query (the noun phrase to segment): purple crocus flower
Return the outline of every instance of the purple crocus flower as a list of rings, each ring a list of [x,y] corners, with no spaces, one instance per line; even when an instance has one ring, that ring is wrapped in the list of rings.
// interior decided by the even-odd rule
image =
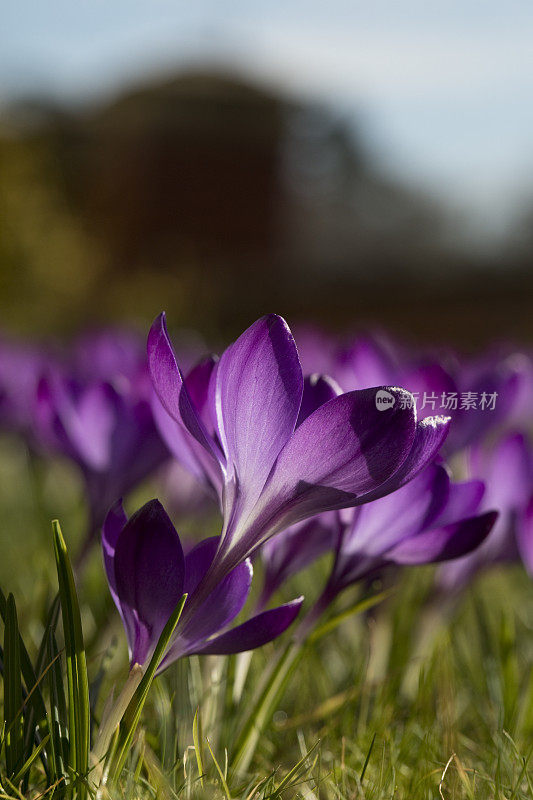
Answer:
[[[419,565],[454,560],[478,548],[490,533],[497,517],[497,511],[477,513],[484,489],[481,481],[452,483],[447,470],[442,465],[432,464],[410,482],[392,494],[356,509],[343,511],[336,515],[336,543],[334,564],[325,589],[303,624],[302,629],[307,632],[318,617],[343,590],[355,583],[372,577],[391,565]]]
[[[46,369],[50,369],[53,363],[52,357],[42,349],[18,342],[0,339],[0,428],[25,435],[33,445],[33,414],[36,389],[40,378]]]
[[[533,486],[533,458],[530,446],[524,435],[517,432],[505,434],[491,447],[479,444],[468,451],[467,456],[469,474],[483,480],[487,487],[481,505],[482,511],[491,508],[499,510],[499,517],[490,534],[479,548],[467,556],[440,568],[437,580],[438,586],[447,593],[464,589],[479,571],[497,563],[513,562],[519,559],[522,552],[527,557],[528,548],[527,523],[528,517],[527,510]]]
[[[446,436],[448,419],[434,416],[417,424],[416,411],[406,391],[389,385],[330,397],[320,405],[306,401],[302,372],[294,340],[284,319],[272,314],[255,322],[224,352],[218,362],[207,362],[184,378],[179,367],[166,330],[164,315],[157,317],[148,337],[148,360],[154,388],[167,416],[167,440],[174,434],[177,453],[185,440],[191,462],[218,494],[224,522],[217,558],[210,579],[216,583],[275,533],[324,511],[356,506],[392,492],[432,460]],[[378,404],[381,397],[386,399],[385,410]],[[321,381],[317,392],[325,388]]]
[[[151,500],[128,520],[119,501],[113,506],[104,523],[102,541],[104,563],[111,594],[122,618],[128,641],[131,664],[145,664],[152,654],[163,628],[182,595],[188,592],[189,598],[202,594],[203,600],[194,606],[187,602],[172,642],[160,665],[160,671],[181,657],[193,654],[230,654],[254,649],[272,640],[284,632],[299,613],[303,597],[256,615],[232,629],[227,629],[242,609],[249,594],[252,577],[252,566],[249,560],[243,561],[205,594],[201,587],[216,555],[219,537],[204,539],[185,555],[177,532],[159,501]]]
[[[443,450],[450,454],[476,442],[489,431],[499,431],[520,425],[520,418],[527,419],[533,391],[533,369],[528,354],[500,348],[480,357],[463,359],[449,351],[422,351],[393,343],[383,336],[371,335],[357,337],[346,346],[327,340],[316,331],[311,335],[308,330],[304,338],[306,363],[317,362],[322,370],[333,376],[345,391],[366,388],[380,384],[400,385],[411,392],[416,399],[418,418],[442,412],[450,416],[453,421]]]
[[[42,378],[38,386],[35,424],[38,437],[43,449],[65,455],[77,464],[83,475],[90,512],[88,544],[101,525],[107,511],[116,498],[129,492],[168,458],[169,454],[154,423],[150,402],[151,388],[145,367],[138,367],[131,375],[119,375],[114,381],[74,377],[70,372],[56,370]]]

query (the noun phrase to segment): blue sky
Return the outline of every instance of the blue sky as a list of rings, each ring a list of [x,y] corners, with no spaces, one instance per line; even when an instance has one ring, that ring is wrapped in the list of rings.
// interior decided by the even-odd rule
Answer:
[[[206,61],[234,67],[277,86],[291,94],[329,103],[348,116],[359,114],[364,121],[370,148],[402,177],[425,186],[471,212],[475,224],[495,230],[533,191],[533,3],[527,0],[405,0],[396,3],[391,0],[256,1],[106,0],[3,0],[0,30],[0,102],[19,93],[47,93],[73,102],[108,95],[146,75]]]

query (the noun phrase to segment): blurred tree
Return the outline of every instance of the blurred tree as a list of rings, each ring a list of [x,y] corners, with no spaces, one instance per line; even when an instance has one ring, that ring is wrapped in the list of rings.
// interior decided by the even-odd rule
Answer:
[[[229,336],[263,312],[275,309],[293,318],[309,316],[337,327],[358,322],[388,324],[425,336],[436,327],[436,337],[486,339],[491,333],[494,303],[507,295],[511,329],[522,335],[531,328],[523,321],[521,279],[493,269],[492,281],[481,284],[478,275],[497,264],[488,254],[482,262],[449,243],[449,219],[431,197],[391,179],[369,155],[356,125],[325,108],[298,103],[232,75],[197,70],[139,87],[100,107],[65,110],[43,102],[20,104],[5,114],[0,134],[0,299],[4,323],[20,329],[73,330],[86,323],[126,317],[144,326],[164,305],[177,325],[200,327],[208,334]]]

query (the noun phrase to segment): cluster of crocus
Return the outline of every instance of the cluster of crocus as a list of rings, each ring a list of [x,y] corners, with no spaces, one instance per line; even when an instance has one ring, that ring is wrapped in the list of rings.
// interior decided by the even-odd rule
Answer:
[[[297,346],[285,321],[273,313],[256,321],[218,357],[206,356],[191,368],[191,358],[176,356],[162,313],[148,334],[147,356],[142,342],[125,332],[105,331],[82,338],[62,358],[22,348],[0,347],[0,424],[23,432],[38,450],[64,454],[78,466],[85,481],[91,537],[103,525],[102,543],[108,584],[126,629],[132,663],[146,664],[172,610],[185,592],[189,597],[161,668],[191,653],[232,653],[256,648],[284,632],[297,615],[303,599],[266,610],[273,596],[294,574],[328,552],[333,557],[330,575],[299,629],[300,638],[344,589],[393,567],[443,562],[436,579],[446,592],[465,585],[483,565],[521,557],[533,572],[533,463],[527,429],[533,397],[533,366],[528,355],[505,352],[466,361],[451,353],[418,352],[371,336],[338,342],[314,330],[303,330]],[[177,481],[175,498],[193,497],[190,507],[197,512],[214,501],[220,512],[220,535],[201,541],[185,553],[177,532],[161,504],[153,500],[127,519],[119,500],[165,463],[167,483]],[[231,628],[248,598],[252,576],[251,557],[262,557],[264,581],[254,615]],[[439,458],[450,458],[451,471]]]
[[[533,397],[533,360],[527,352],[516,352],[508,347],[500,347],[478,357],[464,359],[451,352],[418,351],[395,344],[381,337],[364,337],[341,343],[307,328],[303,333],[301,356],[305,364],[318,363],[332,375],[345,390],[377,382],[394,381],[410,390],[416,399],[419,416],[439,410],[451,418],[450,430],[442,449],[459,477],[481,480],[487,485],[481,510],[497,509],[501,515],[486,542],[467,558],[457,560],[439,570],[438,583],[447,592],[463,589],[479,570],[491,564],[510,562],[522,557],[527,568],[531,570],[529,553],[533,550],[533,544],[529,517],[533,494],[531,437]]]
[[[91,337],[85,337],[74,347],[70,363],[50,363],[39,380],[35,401],[35,428],[37,439],[47,450],[69,457],[79,468],[84,480],[89,508],[88,541],[98,532],[109,508],[115,500],[135,487],[168,458],[168,452],[156,428],[150,406],[151,389],[142,348],[137,338],[103,332]]]

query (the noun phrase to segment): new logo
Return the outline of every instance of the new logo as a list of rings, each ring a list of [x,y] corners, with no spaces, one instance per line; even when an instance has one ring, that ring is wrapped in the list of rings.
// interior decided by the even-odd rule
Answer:
[[[393,407],[395,403],[395,398],[392,394],[385,390],[377,390],[375,401],[377,409],[382,411]]]

